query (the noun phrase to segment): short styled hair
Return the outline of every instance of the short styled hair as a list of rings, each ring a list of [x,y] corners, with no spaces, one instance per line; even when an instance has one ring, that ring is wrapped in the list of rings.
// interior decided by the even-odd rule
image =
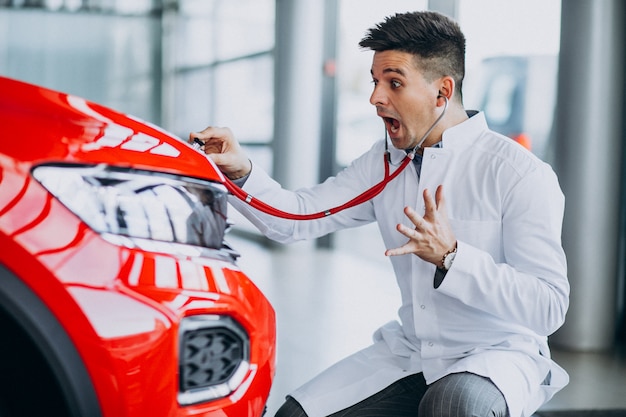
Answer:
[[[457,23],[450,18],[440,13],[429,11],[419,11],[417,12],[409,12],[386,17],[384,21],[376,25],[368,30],[365,37],[358,43],[360,47],[378,52],[390,50],[397,50],[415,55],[417,67],[422,71],[427,80],[431,81],[439,77],[450,76],[455,80],[457,98],[462,99],[462,84],[465,73],[465,37]]]

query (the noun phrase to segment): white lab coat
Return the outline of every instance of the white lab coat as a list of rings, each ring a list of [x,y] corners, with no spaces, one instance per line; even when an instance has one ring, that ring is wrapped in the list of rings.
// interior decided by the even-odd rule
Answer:
[[[409,205],[424,211],[422,192],[427,188],[433,192],[442,183],[449,217],[458,243],[458,251],[452,267],[439,288],[432,286],[436,266],[413,255],[390,257],[401,293],[400,323],[392,322],[375,332],[373,345],[343,360],[292,393],[311,417],[325,416],[360,401],[410,373],[423,372],[428,384],[450,373],[467,371],[490,378],[505,396],[511,417],[529,416],[568,382],[568,374],[550,359],[547,337],[563,324],[569,301],[569,286],[561,237],[564,198],[555,175],[549,166],[511,140],[488,129],[483,114],[479,113],[467,121],[444,131],[442,148],[425,148],[420,181],[412,164],[371,201],[320,220],[295,222],[266,216],[238,201],[232,203],[267,236],[281,242],[312,238],[340,229],[377,221],[387,249],[402,246],[408,240],[396,230],[396,224],[403,223],[413,227],[403,213],[403,207]],[[285,211],[310,213],[336,206],[381,180],[384,170],[383,160],[384,144],[382,140],[336,176],[314,187],[293,192],[284,190],[255,165],[244,187],[248,193]],[[404,151],[391,149],[393,170],[404,156]],[[550,383],[543,384],[549,374]]]

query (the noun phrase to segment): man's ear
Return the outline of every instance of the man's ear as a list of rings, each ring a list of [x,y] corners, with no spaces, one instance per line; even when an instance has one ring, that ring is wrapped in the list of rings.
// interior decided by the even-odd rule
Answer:
[[[440,79],[439,84],[439,92],[438,99],[444,96],[450,101],[454,94],[455,86],[455,82],[453,78],[449,76],[445,76]]]

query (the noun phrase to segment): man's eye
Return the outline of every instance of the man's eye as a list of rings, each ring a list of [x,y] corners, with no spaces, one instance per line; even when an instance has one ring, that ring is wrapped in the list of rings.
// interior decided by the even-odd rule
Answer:
[[[390,82],[392,83],[391,84],[392,88],[398,88],[402,86],[402,85],[399,81],[395,80],[394,80]]]

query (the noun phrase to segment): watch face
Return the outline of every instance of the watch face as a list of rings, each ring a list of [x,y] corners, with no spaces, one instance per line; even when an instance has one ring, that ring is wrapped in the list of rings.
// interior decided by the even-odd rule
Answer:
[[[456,255],[456,254],[454,251],[446,256],[443,263],[446,270],[449,270]]]

